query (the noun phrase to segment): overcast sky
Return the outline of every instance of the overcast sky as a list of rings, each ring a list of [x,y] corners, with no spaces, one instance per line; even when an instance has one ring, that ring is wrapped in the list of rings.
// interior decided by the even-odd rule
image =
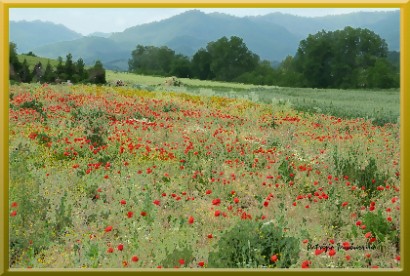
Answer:
[[[127,28],[133,26],[165,19],[192,9],[190,8],[95,8],[13,8],[9,10],[9,19],[13,21],[19,21],[23,20],[30,21],[37,20],[48,21],[64,25],[72,30],[85,35],[95,32],[121,32]],[[303,16],[320,16],[340,14],[362,11],[389,11],[398,9],[385,9],[367,8],[363,9],[343,8],[266,8],[209,8],[201,9],[204,13],[219,12],[242,17],[252,15],[262,15],[274,12],[279,12]]]

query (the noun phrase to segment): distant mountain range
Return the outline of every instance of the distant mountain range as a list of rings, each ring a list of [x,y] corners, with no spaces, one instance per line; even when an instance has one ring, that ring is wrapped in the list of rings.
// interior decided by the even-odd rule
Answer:
[[[278,13],[274,13],[262,16],[237,17],[220,13],[206,14],[197,10],[191,10],[161,21],[135,26],[118,33],[108,33],[98,32],[88,36],[84,36],[69,29],[62,25],[58,25],[48,22],[35,21],[31,22],[22,21],[16,22],[10,21],[10,41],[16,43],[20,54],[31,51],[40,56],[51,58],[64,57],[70,52],[75,60],[81,56],[87,64],[92,64],[99,58],[107,69],[128,70],[128,60],[131,56],[131,52],[139,44],[146,46],[166,46],[184,55],[191,56],[199,49],[206,46],[208,42],[214,41],[224,36],[237,36],[242,38],[250,50],[257,54],[263,59],[273,62],[283,60],[286,56],[295,54],[300,41],[308,36],[322,30],[331,31],[343,28],[347,26],[365,28],[372,30],[386,40],[391,51],[399,51],[400,39],[400,11],[384,12],[360,12],[341,15],[318,17],[304,17]]]

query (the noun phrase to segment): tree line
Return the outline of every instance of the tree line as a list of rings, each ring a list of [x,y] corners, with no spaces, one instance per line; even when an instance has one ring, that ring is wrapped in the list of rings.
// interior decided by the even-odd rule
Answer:
[[[87,69],[82,57],[75,61],[74,62],[71,53],[67,54],[65,60],[61,57],[58,58],[58,63],[55,68],[48,62],[45,68],[41,62],[36,63],[31,70],[26,58],[21,62],[19,61],[17,53],[17,44],[10,42],[10,48],[9,65],[10,63],[9,79],[16,82],[24,82],[28,83],[32,82],[51,83],[69,82],[74,83],[85,83],[106,84],[106,73],[102,63],[97,60],[93,67]],[[31,51],[28,55],[35,56]]]
[[[336,88],[388,88],[399,87],[399,66],[396,52],[389,52],[386,41],[370,30],[358,28],[347,27],[342,30],[332,31],[322,31],[308,37],[300,42],[296,54],[285,58],[277,67],[273,67],[269,61],[263,60],[256,54],[249,50],[241,38],[234,36],[221,38],[216,41],[209,42],[206,47],[198,50],[191,59],[174,51],[166,46],[161,47],[137,45],[128,62],[130,72],[140,74],[181,77],[232,82],[238,82],[261,85],[274,85],[292,87]]]

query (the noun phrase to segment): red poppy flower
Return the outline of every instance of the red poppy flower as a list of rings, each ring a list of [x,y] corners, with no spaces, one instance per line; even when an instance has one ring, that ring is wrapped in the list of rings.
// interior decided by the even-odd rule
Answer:
[[[216,210],[214,214],[215,218],[216,217],[220,216],[221,212],[220,210]]]
[[[115,250],[111,247],[110,247],[107,249],[107,253],[113,253],[114,251]]]
[[[220,204],[221,200],[218,198],[217,198],[213,200],[212,203],[214,205],[218,206]]]
[[[158,206],[160,205],[160,201],[158,200],[154,200],[153,203]]]
[[[134,213],[131,211],[130,210],[127,214],[128,219],[129,218],[132,218]]]
[[[135,256],[132,256],[131,260],[134,262],[138,262],[139,258],[138,257],[134,255]]]
[[[276,262],[278,259],[277,255],[275,254],[276,255],[272,255],[270,259],[272,262]]]
[[[124,247],[123,244],[119,244],[117,247],[118,250],[121,251],[122,251]]]
[[[350,248],[351,246],[349,242],[343,242],[342,245],[345,250],[351,249]]]
[[[105,232],[109,232],[112,231],[113,227],[112,226],[108,226],[105,228]]]
[[[212,237],[213,239],[213,234],[208,234],[207,237],[211,239]]]
[[[200,261],[198,264],[198,266],[203,267],[205,263],[203,262],[205,261]]]
[[[180,265],[184,265],[185,263],[184,259],[180,259],[179,261]]]
[[[15,210],[13,210],[10,214],[11,217],[13,217],[17,215],[17,211]]]
[[[191,215],[188,220],[189,225],[190,224],[193,224],[194,223],[194,219]]]
[[[302,262],[301,267],[304,268],[309,268],[309,267],[311,263],[309,260],[306,260]]]
[[[331,249],[330,249],[329,253],[328,251],[329,256],[333,256],[337,253],[336,252],[333,248]]]
[[[239,198],[235,197],[234,200],[235,203],[239,203]]]
[[[141,216],[145,217],[147,214],[145,211],[143,211],[139,214],[141,214]]]

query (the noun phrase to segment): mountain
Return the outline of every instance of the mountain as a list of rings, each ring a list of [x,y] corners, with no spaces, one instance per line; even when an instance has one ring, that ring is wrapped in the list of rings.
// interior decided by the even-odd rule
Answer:
[[[207,43],[218,39],[224,36],[237,36],[242,38],[250,50],[256,53],[263,59],[274,60],[281,59],[291,52],[295,51],[299,41],[299,37],[286,30],[284,27],[273,24],[267,24],[263,22],[255,22],[246,18],[242,18],[219,13],[206,14],[197,10],[193,10],[181,14],[168,19],[157,22],[136,26],[119,33],[114,34],[109,38],[131,49],[135,48],[136,44],[159,46],[165,45],[176,51],[191,56],[201,47],[206,47]]]
[[[101,37],[87,36],[75,40],[64,42],[60,42],[36,48],[33,52],[39,56],[53,58],[60,56],[64,58],[68,53],[72,54],[74,60],[82,58],[87,65],[93,65],[98,59],[104,64],[106,68],[119,70],[120,68],[128,68],[128,63],[124,64],[123,60],[127,61],[127,58],[130,54],[129,49],[125,49],[122,45],[110,39]],[[118,66],[119,63],[122,66]]]
[[[128,60],[131,56],[131,52],[139,44],[146,46],[150,45],[157,46],[167,46],[177,52],[191,57],[200,47],[206,47],[207,43],[214,41],[224,36],[228,37],[233,36],[241,37],[249,49],[261,57],[274,63],[280,62],[288,55],[294,55],[301,40],[306,38],[310,34],[314,34],[323,29],[327,31],[342,29],[347,26],[367,28],[375,32],[385,39],[389,46],[389,50],[399,50],[400,38],[400,11],[386,12],[358,12],[349,14],[317,17],[303,17],[277,13],[260,16],[237,17],[221,13],[214,13],[206,14],[198,10],[191,10],[164,20],[135,26],[121,32],[109,34],[103,33],[95,33],[86,37],[78,37],[74,40],[70,39],[64,42],[60,40],[41,46],[32,46],[29,50],[38,55],[51,58],[63,57],[70,52],[74,58],[82,57],[89,64],[98,59],[102,61],[107,69],[128,70]],[[20,45],[17,41],[17,45],[20,50]],[[27,38],[22,41],[31,40]]]
[[[82,37],[82,35],[71,30],[64,26],[60,24],[56,24],[49,22],[38,21],[27,22],[29,21],[10,21],[9,28],[9,41],[16,43],[18,53],[24,53],[28,52],[38,47],[53,43],[67,41],[71,41]]]
[[[86,36],[91,36],[100,37],[107,38],[111,36],[113,34],[111,33],[99,32],[96,32],[92,33]]]
[[[314,34],[322,30],[331,31],[342,29],[347,26],[350,26],[354,28],[366,28],[373,31],[386,40],[390,50],[399,51],[400,45],[399,41],[400,33],[400,10],[389,12],[361,12],[339,15],[332,15],[320,17],[304,17],[285,14],[277,12],[262,16],[255,16],[247,17],[251,20],[257,22],[263,22],[266,24],[274,24],[279,25],[285,28],[290,32],[298,36],[302,39],[306,38],[310,34]]]

